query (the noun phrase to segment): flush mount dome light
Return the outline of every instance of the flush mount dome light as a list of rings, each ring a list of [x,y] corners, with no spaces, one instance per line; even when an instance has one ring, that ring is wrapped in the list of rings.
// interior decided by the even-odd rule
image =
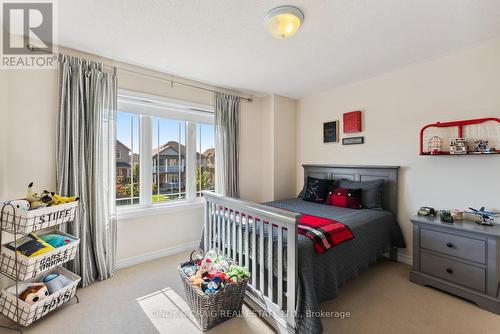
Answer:
[[[296,7],[290,6],[281,6],[271,10],[266,14],[265,18],[265,22],[266,26],[269,31],[275,38],[280,39],[285,39],[293,36],[297,31],[303,22],[304,20],[304,16],[301,10]]]

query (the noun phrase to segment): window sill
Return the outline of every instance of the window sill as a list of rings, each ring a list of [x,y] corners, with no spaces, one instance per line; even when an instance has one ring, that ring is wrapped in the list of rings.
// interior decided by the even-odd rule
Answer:
[[[196,209],[203,208],[204,204],[203,198],[199,198],[190,202],[185,201],[160,205],[154,205],[150,207],[144,207],[125,209],[117,209],[117,221],[144,217],[171,213],[176,212],[186,211]]]

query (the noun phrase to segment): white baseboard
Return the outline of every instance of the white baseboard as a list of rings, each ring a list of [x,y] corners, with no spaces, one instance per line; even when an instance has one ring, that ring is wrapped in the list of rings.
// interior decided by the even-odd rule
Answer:
[[[177,246],[144,254],[116,261],[115,269],[118,270],[135,265],[143,263],[164,257],[172,255],[191,250],[198,249],[200,241],[196,239],[196,241],[191,242]]]
[[[409,265],[413,265],[413,257],[410,256],[405,254],[398,253],[398,262],[404,263]]]
[[[408,264],[409,266],[413,265],[413,257],[409,256],[410,255],[402,254],[398,249],[397,262]],[[382,255],[387,258],[390,258],[389,252],[385,253]]]

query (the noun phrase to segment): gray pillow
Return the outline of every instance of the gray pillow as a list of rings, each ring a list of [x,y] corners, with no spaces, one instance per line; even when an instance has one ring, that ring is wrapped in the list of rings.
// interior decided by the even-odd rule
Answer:
[[[338,186],[342,188],[353,189],[362,189],[361,204],[364,208],[373,209],[383,209],[382,203],[384,179],[380,179],[369,181],[354,181],[343,179],[339,181]]]

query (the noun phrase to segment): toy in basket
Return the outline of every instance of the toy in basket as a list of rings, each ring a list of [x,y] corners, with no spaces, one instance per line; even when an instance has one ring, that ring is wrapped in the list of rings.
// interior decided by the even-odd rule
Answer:
[[[33,183],[29,183],[26,198],[17,200],[0,202],[0,221],[3,230],[13,233],[26,234],[49,227],[70,222],[74,220],[79,197],[63,197],[53,192],[45,191],[40,194],[33,190]]]
[[[203,256],[201,251],[194,251],[190,257],[190,261],[180,265],[178,269],[183,282],[186,295],[187,302],[194,316],[199,322],[201,329],[205,331],[226,320],[239,314],[241,310],[246,289],[250,275],[248,271],[214,251],[210,250]]]

